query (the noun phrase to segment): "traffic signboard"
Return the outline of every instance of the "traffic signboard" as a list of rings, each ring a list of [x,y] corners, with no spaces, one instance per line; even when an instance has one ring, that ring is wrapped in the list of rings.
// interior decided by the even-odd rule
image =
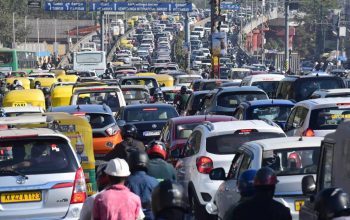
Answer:
[[[45,11],[86,11],[86,3],[84,2],[45,2]]]
[[[112,11],[135,12],[191,12],[192,10],[192,3],[149,3],[127,2],[90,2],[89,9],[91,11]]]
[[[31,8],[41,8],[41,0],[28,0],[28,7]]]
[[[224,10],[240,10],[240,6],[241,5],[232,3],[226,2],[221,2],[221,9]]]

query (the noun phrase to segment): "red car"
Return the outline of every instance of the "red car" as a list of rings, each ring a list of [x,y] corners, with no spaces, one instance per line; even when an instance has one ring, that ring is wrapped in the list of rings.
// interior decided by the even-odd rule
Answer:
[[[213,122],[233,121],[238,120],[231,116],[215,115],[196,115],[194,116],[189,116],[177,117],[169,119],[163,129],[160,136],[160,141],[164,142],[167,148],[168,152],[168,161],[175,162],[178,158],[177,154],[179,154],[181,149],[185,146],[188,138],[191,134],[193,129],[198,125],[206,121]]]

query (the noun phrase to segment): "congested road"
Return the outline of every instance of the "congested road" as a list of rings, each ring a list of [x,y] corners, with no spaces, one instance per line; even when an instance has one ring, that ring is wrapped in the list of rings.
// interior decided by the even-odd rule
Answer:
[[[124,19],[110,14],[86,35],[67,47],[67,53],[59,60],[56,53],[45,57],[29,50],[0,48],[0,90],[1,106],[0,129],[0,219],[66,219],[127,220],[131,219],[160,220],[186,219],[207,220],[215,219],[234,220],[266,219],[273,220],[350,219],[349,195],[350,191],[348,140],[350,111],[350,93],[348,75],[345,61],[328,59],[314,63],[306,58],[302,61],[292,53],[284,66],[279,52],[264,51],[263,39],[268,33],[260,34],[259,26],[247,35],[242,33],[241,27],[254,23],[264,11],[283,10],[282,5],[262,2],[254,7],[243,3],[234,9],[220,10],[223,15],[217,29],[216,12],[185,3],[174,6],[169,3],[169,12],[142,13],[137,15],[124,13]],[[92,3],[90,11],[98,6],[108,8],[110,3]],[[260,44],[262,51],[249,51]],[[189,9],[188,13],[173,11]],[[66,4],[67,9],[75,5]],[[77,3],[76,7],[86,7]]]

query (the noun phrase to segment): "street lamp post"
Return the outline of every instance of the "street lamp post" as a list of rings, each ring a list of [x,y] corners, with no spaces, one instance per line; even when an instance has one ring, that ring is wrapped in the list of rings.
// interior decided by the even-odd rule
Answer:
[[[289,0],[285,0],[285,49],[284,53],[285,57],[285,71],[287,72],[289,69]]]

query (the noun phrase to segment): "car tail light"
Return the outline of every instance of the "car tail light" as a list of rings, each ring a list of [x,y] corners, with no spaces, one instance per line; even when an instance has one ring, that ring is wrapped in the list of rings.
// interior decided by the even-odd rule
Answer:
[[[303,136],[310,137],[316,136],[315,135],[314,131],[310,128],[309,128],[303,132]]]
[[[83,203],[85,200],[87,196],[85,179],[84,174],[82,167],[80,167],[76,172],[73,188],[73,191],[71,199],[70,204]]]
[[[84,112],[75,112],[71,115],[78,116],[84,116],[87,114]]]
[[[105,130],[105,132],[108,134],[106,135],[112,136],[114,135],[119,131],[119,127],[116,125],[114,125],[112,126]]]
[[[211,158],[202,156],[202,157],[197,158],[196,163],[197,168],[198,172],[205,174],[209,174],[210,172],[213,168],[213,162]]]

